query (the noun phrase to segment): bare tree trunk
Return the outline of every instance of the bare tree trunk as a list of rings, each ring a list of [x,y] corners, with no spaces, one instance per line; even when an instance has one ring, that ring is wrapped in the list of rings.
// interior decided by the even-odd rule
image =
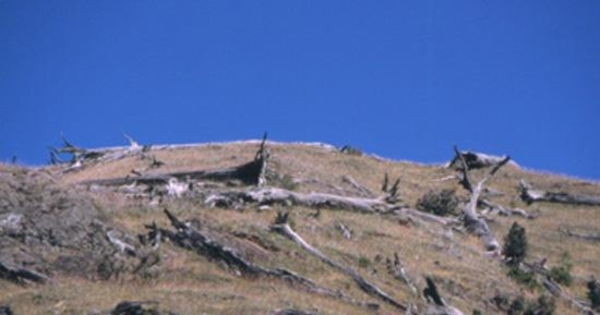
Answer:
[[[379,288],[366,280],[354,270],[350,268],[337,263],[317,249],[311,246],[294,231],[291,228],[287,223],[287,214],[282,215],[278,214],[277,221],[270,227],[275,231],[289,238],[299,245],[310,254],[318,258],[328,265],[338,270],[352,278],[363,291],[368,294],[379,298],[402,311],[406,311],[407,307],[402,303],[397,301],[384,292]]]
[[[482,190],[486,181],[490,178],[503,166],[510,160],[510,157],[506,157],[495,164],[487,175],[474,186],[473,186],[469,176],[469,167],[465,159],[456,146],[455,147],[455,152],[462,165],[462,171],[463,177],[460,182],[464,188],[468,190],[471,194],[470,200],[463,209],[465,227],[466,227],[468,231],[480,237],[487,250],[492,251],[498,250],[500,246],[484,219],[477,214],[477,207]]]
[[[380,199],[373,199],[354,197],[348,197],[330,194],[318,193],[310,193],[308,194],[295,192],[279,188],[263,188],[257,190],[220,192],[209,196],[205,199],[205,203],[212,206],[232,207],[234,205],[242,205],[249,202],[256,203],[260,205],[270,205],[274,204],[303,206],[308,207],[319,208],[342,209],[368,213],[378,212],[383,213],[388,213],[401,208]]]
[[[372,308],[375,304],[358,301],[338,291],[331,290],[321,286],[309,279],[303,277],[289,270],[277,268],[273,269],[263,267],[246,260],[233,248],[212,237],[209,233],[205,233],[196,229],[190,225],[181,221],[166,209],[165,212],[176,232],[168,230],[161,229],[160,233],[169,239],[178,246],[194,251],[201,255],[206,256],[224,263],[227,267],[238,271],[243,275],[256,277],[261,276],[271,277],[283,280],[292,284],[297,285],[310,292],[317,294],[336,298],[349,303],[365,307]]]

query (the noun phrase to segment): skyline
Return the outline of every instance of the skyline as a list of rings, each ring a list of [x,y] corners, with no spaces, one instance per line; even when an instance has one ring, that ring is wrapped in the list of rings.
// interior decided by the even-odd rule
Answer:
[[[496,155],[510,155],[516,163],[526,168],[600,181],[600,63],[600,1],[493,2],[469,0],[446,3],[440,1],[357,3],[330,1],[322,3],[262,1],[250,3],[198,1],[165,2],[157,1],[56,2],[0,0],[0,36],[5,44],[0,54],[0,160],[9,162],[13,155],[26,165],[41,165],[49,160],[47,146],[59,146],[61,132],[73,143],[86,148],[127,145],[123,132],[143,144],[196,143],[259,139],[266,130],[273,141],[325,142],[339,147],[349,145],[386,158],[427,163],[443,163],[453,157],[453,147]]]

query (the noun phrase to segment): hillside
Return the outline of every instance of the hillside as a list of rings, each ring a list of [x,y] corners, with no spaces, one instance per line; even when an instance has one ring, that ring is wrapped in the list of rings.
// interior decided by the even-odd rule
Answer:
[[[36,169],[0,164],[0,305],[9,306],[15,314],[109,314],[120,301],[147,301],[143,306],[164,314],[295,314],[372,314],[428,314],[459,310],[465,314],[506,314],[511,303],[520,296],[533,303],[541,296],[553,296],[543,283],[552,267],[571,266],[572,284],[560,286],[560,293],[554,293],[557,314],[577,314],[589,304],[586,286],[592,276],[600,276],[600,227],[599,205],[546,201],[525,202],[521,196],[522,179],[536,189],[572,196],[600,196],[600,184],[522,169],[515,163],[504,164],[485,183],[477,208],[477,219],[482,219],[501,246],[490,251],[464,223],[464,209],[471,195],[459,182],[463,173],[455,167],[386,160],[354,150],[339,150],[329,145],[266,142],[263,151],[260,140],[203,145],[142,147],[133,142],[131,147],[78,151],[66,144],[60,154],[72,153],[74,160]],[[537,285],[524,285],[507,276],[509,269],[501,252],[504,239],[514,222],[525,228],[529,246],[522,270],[537,270]],[[459,202],[453,213],[443,217],[417,210],[418,201],[427,193],[445,190],[454,191]],[[427,286],[426,276],[434,282],[447,307],[437,306],[421,293]],[[473,186],[489,174],[493,166],[468,171]],[[389,300],[361,286],[361,280],[378,288]],[[290,230],[305,241],[306,247],[285,232]],[[384,177],[389,179],[386,191],[381,191]],[[397,194],[391,188],[398,177]]]

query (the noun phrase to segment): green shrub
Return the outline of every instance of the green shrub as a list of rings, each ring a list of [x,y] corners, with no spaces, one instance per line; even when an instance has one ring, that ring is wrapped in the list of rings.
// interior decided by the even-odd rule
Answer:
[[[559,266],[552,267],[549,274],[550,278],[557,282],[557,283],[562,284],[567,286],[571,285],[573,279],[572,278],[571,271],[573,266],[571,258],[569,252],[564,252],[561,261],[561,265]]]
[[[451,215],[456,213],[456,208],[458,205],[459,201],[453,189],[442,189],[444,190],[433,191],[429,191],[418,200],[416,206],[420,210],[426,212],[433,213],[437,215],[442,216]]]
[[[525,309],[526,304],[525,300],[523,296],[519,296],[511,303],[507,311],[507,315],[521,315]]]
[[[591,307],[596,310],[600,310],[600,283],[593,278],[591,280],[587,282],[588,291],[587,295],[591,302]]]
[[[509,267],[509,272],[508,270],[507,276],[511,278],[521,285],[524,285],[530,289],[533,290],[537,289],[540,286],[535,275],[534,271],[525,271],[514,265]]]
[[[358,263],[359,268],[367,268],[371,265],[371,261],[366,257],[361,255],[359,258]]]
[[[517,266],[523,261],[526,256],[528,247],[525,228],[521,227],[517,222],[514,222],[509,232],[505,238],[505,242],[503,252],[507,260],[507,265]]]
[[[536,302],[530,303],[528,304],[527,308],[523,314],[524,315],[553,315],[556,309],[556,303],[554,297],[549,297],[545,295],[541,295]]]

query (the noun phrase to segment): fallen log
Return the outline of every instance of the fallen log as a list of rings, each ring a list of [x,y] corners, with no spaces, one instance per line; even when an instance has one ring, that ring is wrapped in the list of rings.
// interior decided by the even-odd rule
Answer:
[[[205,204],[215,207],[233,207],[242,206],[247,203],[255,203],[260,206],[277,204],[291,206],[301,206],[317,208],[343,209],[366,213],[389,213],[402,207],[386,202],[387,197],[375,199],[356,197],[349,197],[331,194],[319,193],[301,193],[279,188],[262,188],[246,191],[235,191],[219,192],[209,195],[205,200]]]
[[[173,227],[175,228],[175,232],[164,229],[159,229],[160,233],[172,242],[180,247],[194,251],[199,254],[219,261],[223,263],[231,270],[233,269],[243,276],[257,277],[264,276],[283,280],[295,286],[299,286],[309,292],[330,297],[336,298],[348,303],[373,309],[377,308],[377,304],[358,301],[340,292],[323,287],[311,280],[286,269],[276,268],[272,269],[263,267],[247,260],[232,247],[219,241],[209,233],[201,231],[188,224],[181,221],[166,209],[164,211]]]
[[[573,194],[565,192],[552,192],[535,189],[524,180],[520,180],[520,196],[522,200],[529,204],[536,202],[546,202],[566,204],[577,205],[600,206],[600,196],[593,195]]]
[[[266,142],[266,133],[253,161],[237,166],[229,168],[212,170],[200,170],[194,171],[174,172],[152,175],[145,175],[134,177],[129,176],[109,179],[90,180],[80,183],[86,185],[119,186],[135,184],[151,185],[163,185],[168,184],[169,180],[174,179],[187,182],[194,181],[207,180],[219,182],[239,181],[245,185],[254,185],[261,186],[266,183],[266,174],[267,162],[270,156],[268,151],[265,146]],[[158,161],[154,158],[154,163],[160,166],[163,162]]]
[[[33,270],[12,266],[3,262],[0,262],[0,277],[5,279],[16,283],[21,284],[29,282],[39,283],[43,284],[52,281],[49,277],[43,274]]]
[[[499,163],[503,161],[506,157],[497,156],[481,153],[470,151],[455,151],[456,154],[452,160],[446,164],[446,168],[463,168],[465,162],[468,169],[477,169],[496,166]],[[512,164],[516,164],[513,161]]]
[[[530,263],[524,262],[518,267],[522,269],[525,267],[535,273],[540,275],[544,277],[542,283],[545,289],[552,295],[565,300],[570,305],[575,308],[582,313],[588,315],[594,315],[594,313],[590,307],[582,303],[578,300],[572,296],[550,277],[549,270],[545,267],[543,262],[541,267],[539,263]]]
[[[560,229],[561,232],[570,237],[572,237],[584,240],[596,242],[600,242],[600,234],[583,234],[571,231],[568,229]]]
[[[469,176],[469,167],[465,159],[456,146],[454,148],[456,155],[461,162],[462,166],[462,178],[460,182],[463,187],[471,193],[470,201],[463,207],[464,223],[468,231],[475,235],[479,236],[488,251],[497,251],[500,247],[499,242],[498,242],[485,221],[477,212],[477,207],[481,193],[484,187],[485,182],[490,178],[503,166],[510,160],[510,157],[505,157],[494,165],[487,175],[474,186],[473,186]]]
[[[402,311],[406,311],[409,308],[404,304],[396,300],[376,286],[365,279],[357,272],[349,267],[344,266],[341,264],[336,262],[317,249],[311,246],[294,231],[292,229],[287,222],[288,220],[288,213],[284,214],[278,213],[276,221],[271,227],[272,230],[283,235],[296,243],[310,254],[318,258],[325,263],[350,277],[358,285],[361,290],[370,295],[378,298]]]

